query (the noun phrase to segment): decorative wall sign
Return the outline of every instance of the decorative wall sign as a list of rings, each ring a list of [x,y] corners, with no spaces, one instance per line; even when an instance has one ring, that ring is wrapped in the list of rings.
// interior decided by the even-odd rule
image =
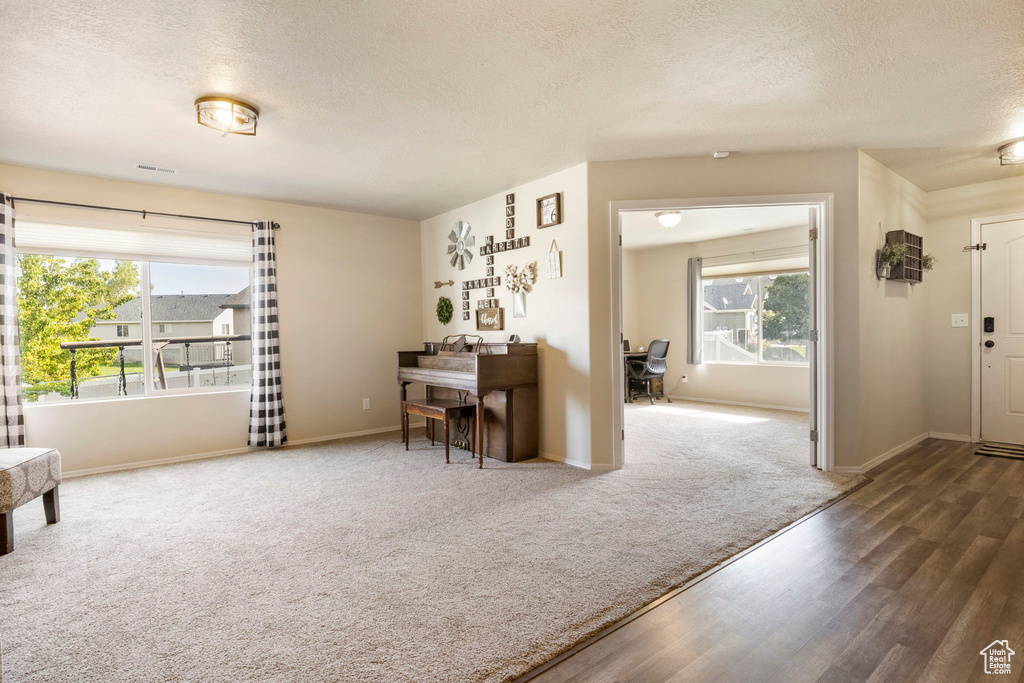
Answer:
[[[480,248],[480,254],[485,256],[488,255],[516,249],[528,247],[530,243],[529,236],[506,240],[502,242],[495,242],[491,244],[486,244]]]
[[[468,301],[470,297],[470,293],[467,289],[462,292],[462,298],[464,301]]]
[[[515,231],[512,229],[507,229],[506,232],[506,239],[513,239]]]
[[[489,254],[486,258],[486,264],[490,266],[494,264],[494,256]]]
[[[501,284],[501,279],[500,275],[495,277],[489,277],[473,280],[463,281],[463,290],[485,289],[486,288],[500,286]]]
[[[468,322],[471,318],[470,312],[468,311],[464,311],[463,314],[463,320]]]
[[[448,245],[447,254],[451,256],[450,264],[459,270],[463,270],[467,264],[472,262],[473,256],[471,249],[475,245],[475,237],[470,235],[471,225],[464,221],[457,221],[455,229],[447,236],[451,243]]]
[[[544,228],[553,226],[562,223],[561,193],[555,193],[550,195],[537,199],[537,228]]]
[[[494,295],[494,288],[492,287],[486,289],[486,296],[489,297],[493,297]]]
[[[486,299],[480,299],[477,303],[477,309],[496,308],[500,306],[498,298],[488,298]]]
[[[515,195],[514,193],[510,193],[506,195],[506,205],[513,205],[515,202]]]
[[[506,229],[511,229],[515,227],[515,218],[513,217],[507,217],[505,221],[505,225]]]
[[[470,310],[470,302],[468,301],[463,301],[462,304],[462,308],[465,312],[466,311]]]
[[[548,253],[546,263],[547,269],[547,278],[550,279],[560,278],[562,276],[561,261],[561,253],[558,249],[556,241],[553,239]]]
[[[483,331],[499,331],[504,329],[504,320],[503,309],[499,308],[490,308],[486,309],[478,309],[476,312],[476,329]]]
[[[485,275],[489,276],[493,276],[494,272],[494,267],[492,266],[487,266],[486,269]]]
[[[434,281],[434,286],[436,289],[439,288],[443,286],[449,286],[454,285],[454,280],[450,280],[445,282],[438,281]]]

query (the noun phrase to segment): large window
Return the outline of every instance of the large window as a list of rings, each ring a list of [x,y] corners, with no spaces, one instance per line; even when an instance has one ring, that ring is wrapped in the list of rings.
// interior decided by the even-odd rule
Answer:
[[[704,321],[703,352],[704,361],[714,363],[748,363],[807,364],[807,354],[809,330],[809,276],[807,272],[725,277],[703,280]]]
[[[189,233],[170,234],[162,243],[147,242],[148,232],[83,228],[81,236],[70,226],[50,226],[19,222],[18,267],[17,271],[23,395],[28,402],[53,402],[125,397],[250,386],[251,380],[250,304],[249,300],[251,268],[244,260],[248,250],[239,237],[199,239],[210,261],[204,263],[190,251],[196,248]],[[118,258],[109,251],[119,242],[164,258]],[[89,253],[89,246],[102,243],[105,253],[98,258]],[[63,244],[51,244],[63,235]]]

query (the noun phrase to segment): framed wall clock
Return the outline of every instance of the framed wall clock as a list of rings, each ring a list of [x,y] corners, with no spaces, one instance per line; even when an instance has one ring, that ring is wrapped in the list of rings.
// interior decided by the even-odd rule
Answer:
[[[554,193],[537,199],[537,228],[543,228],[550,227],[562,223],[561,193]]]

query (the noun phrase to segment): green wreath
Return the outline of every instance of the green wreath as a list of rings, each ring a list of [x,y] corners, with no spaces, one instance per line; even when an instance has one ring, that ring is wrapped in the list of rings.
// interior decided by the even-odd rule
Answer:
[[[448,298],[443,296],[439,298],[436,308],[437,319],[443,324],[447,324],[452,320],[454,309],[452,301]]]

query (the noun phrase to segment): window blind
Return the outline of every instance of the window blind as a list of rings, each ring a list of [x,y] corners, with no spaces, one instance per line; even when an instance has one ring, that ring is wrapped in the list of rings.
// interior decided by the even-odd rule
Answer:
[[[235,264],[252,263],[251,235],[247,234],[228,234],[166,229],[142,229],[135,227],[98,227],[19,220],[16,224],[16,250],[25,253],[40,253],[79,257],[198,263],[221,262]]]
[[[702,272],[703,278],[721,277],[738,275],[773,274],[805,270],[809,267],[808,246],[802,245],[795,247],[790,247],[743,253],[739,254],[704,258]]]

